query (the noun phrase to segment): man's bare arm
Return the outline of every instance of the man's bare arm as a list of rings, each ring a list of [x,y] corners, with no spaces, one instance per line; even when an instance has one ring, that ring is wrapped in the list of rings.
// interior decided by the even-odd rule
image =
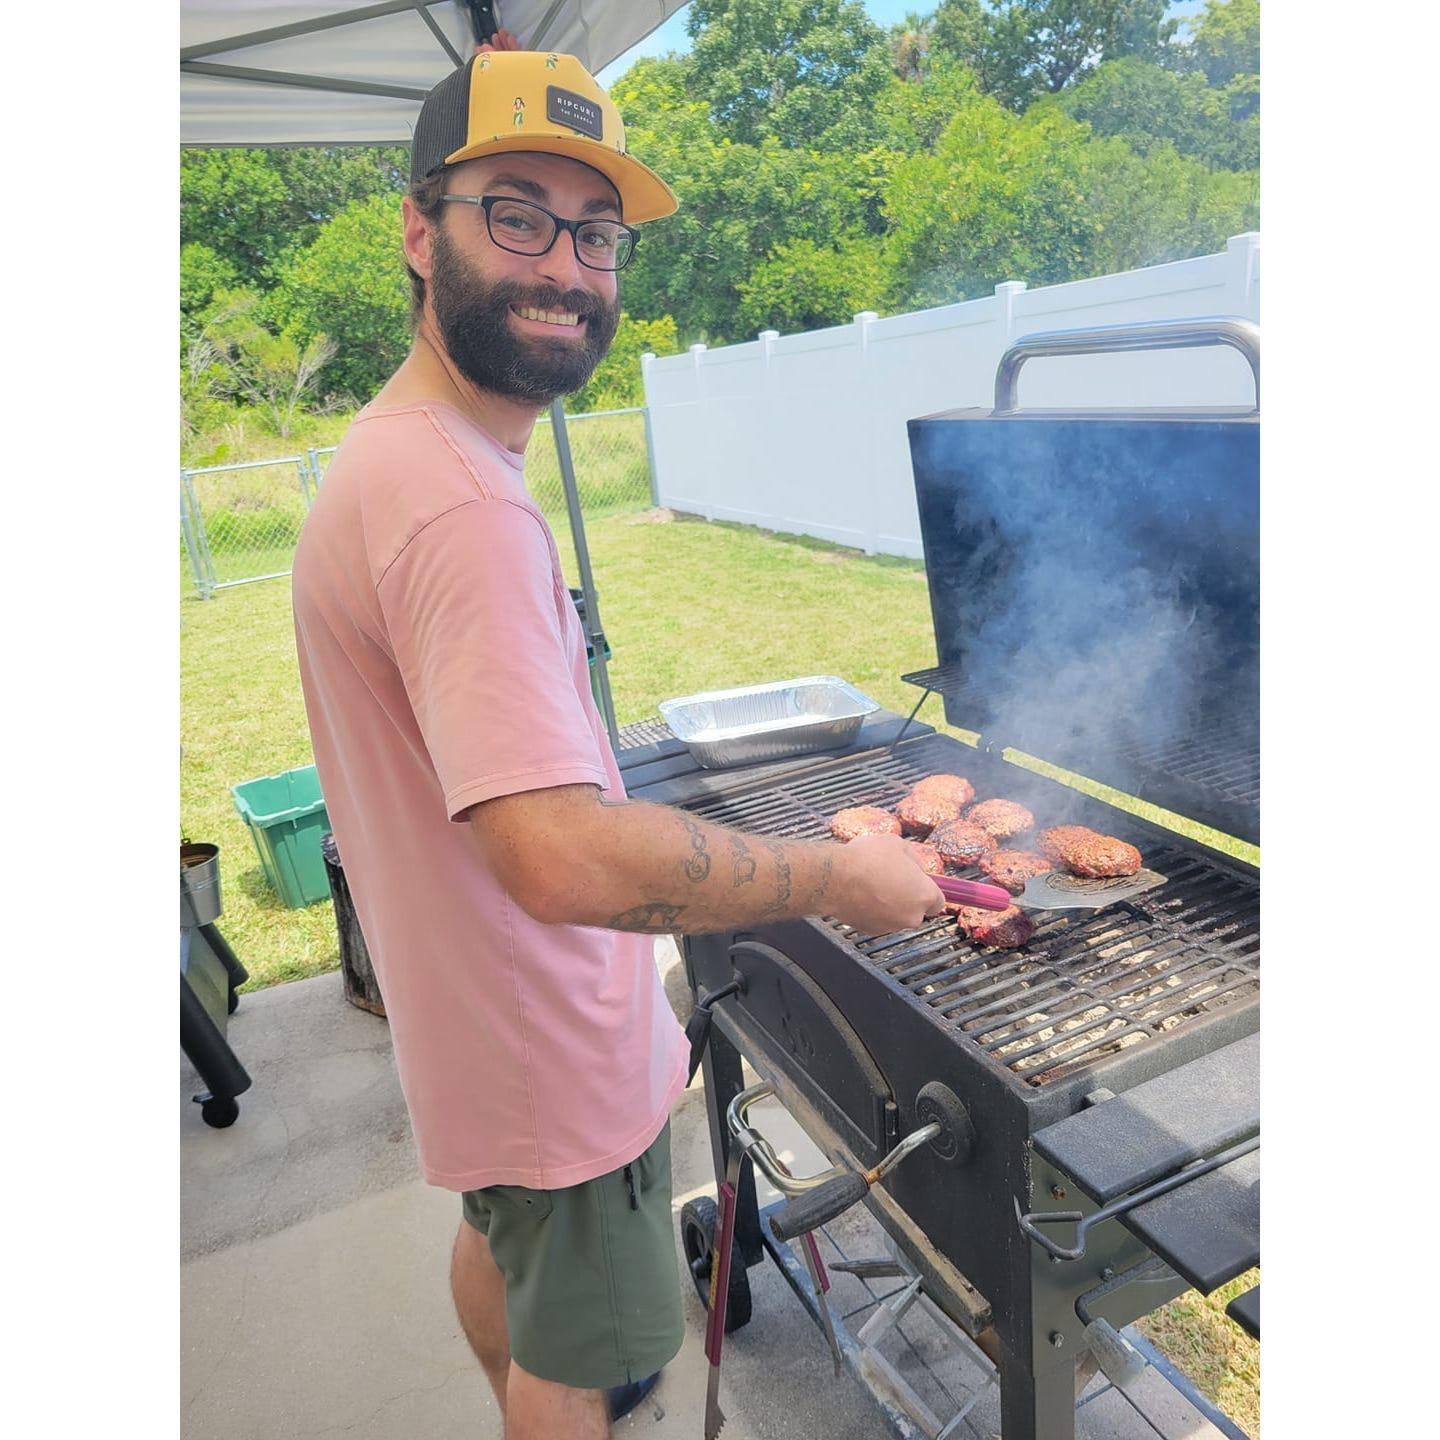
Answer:
[[[471,824],[491,866],[526,911],[546,923],[580,924],[647,933],[698,933],[817,914],[888,920],[893,909],[918,925],[929,907],[933,914],[940,894],[899,842],[857,850],[830,842],[778,841],[707,823],[675,808],[641,802],[601,804],[594,786],[566,786],[488,801],[471,812]]]

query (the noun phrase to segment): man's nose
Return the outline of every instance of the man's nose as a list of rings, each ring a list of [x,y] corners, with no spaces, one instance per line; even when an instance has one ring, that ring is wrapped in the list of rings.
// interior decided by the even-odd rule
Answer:
[[[543,277],[562,289],[589,288],[585,283],[584,268],[580,265],[576,248],[577,242],[573,232],[567,230],[559,233],[549,251],[539,258],[538,271]]]

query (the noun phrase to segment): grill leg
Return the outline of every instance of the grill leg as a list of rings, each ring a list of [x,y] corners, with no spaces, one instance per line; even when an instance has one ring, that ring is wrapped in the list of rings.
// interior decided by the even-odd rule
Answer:
[[[1025,1365],[1006,1355],[1000,1367],[1002,1433],[1005,1440],[1075,1440],[1075,1365],[1072,1361],[1032,1374]]]
[[[702,1074],[706,1092],[706,1106],[717,1187],[726,1176],[732,1139],[725,1124],[725,1113],[732,1100],[744,1087],[741,1054],[715,1023],[711,1028],[708,1042],[702,1060]],[[735,1236],[747,1268],[756,1264],[765,1256],[752,1165],[742,1165],[737,1193]],[[687,975],[694,990],[694,972],[686,953]],[[690,944],[689,936],[684,938],[682,949]]]

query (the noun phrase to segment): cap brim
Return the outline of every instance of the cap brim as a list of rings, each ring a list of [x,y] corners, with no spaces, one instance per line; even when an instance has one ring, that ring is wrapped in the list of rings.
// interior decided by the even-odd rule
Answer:
[[[656,174],[641,162],[627,155],[579,138],[531,133],[507,136],[467,146],[446,157],[445,164],[450,165],[493,154],[524,152],[536,152],[560,155],[577,160],[605,176],[615,187],[621,198],[623,220],[629,223],[642,223],[672,214],[678,209],[678,201],[672,189]]]

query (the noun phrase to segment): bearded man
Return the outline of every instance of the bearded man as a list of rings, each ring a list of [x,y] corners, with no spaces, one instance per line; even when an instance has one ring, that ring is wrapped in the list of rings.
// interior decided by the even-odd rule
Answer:
[[[464,1332],[495,1389],[509,1440],[601,1440],[681,1347],[683,1319],[671,1198],[669,1113],[687,1078],[688,1045],[660,985],[650,936],[730,929],[824,912],[874,934],[915,927],[945,903],[901,839],[869,836],[848,844],[760,841],[663,806],[627,802],[615,757],[591,694],[584,638],[547,522],[526,491],[523,460],[539,412],[587,381],[619,323],[618,275],[635,252],[638,224],[672,213],[676,197],[659,177],[628,155],[616,107],[575,58],[499,49],[458,69],[427,96],[416,125],[402,233],[413,293],[414,349],[345,435],[303,531],[292,575],[296,633],[308,721],[330,820],[381,990],[422,1171],[429,1182],[461,1193],[462,1217],[452,1251],[451,1289]]]

